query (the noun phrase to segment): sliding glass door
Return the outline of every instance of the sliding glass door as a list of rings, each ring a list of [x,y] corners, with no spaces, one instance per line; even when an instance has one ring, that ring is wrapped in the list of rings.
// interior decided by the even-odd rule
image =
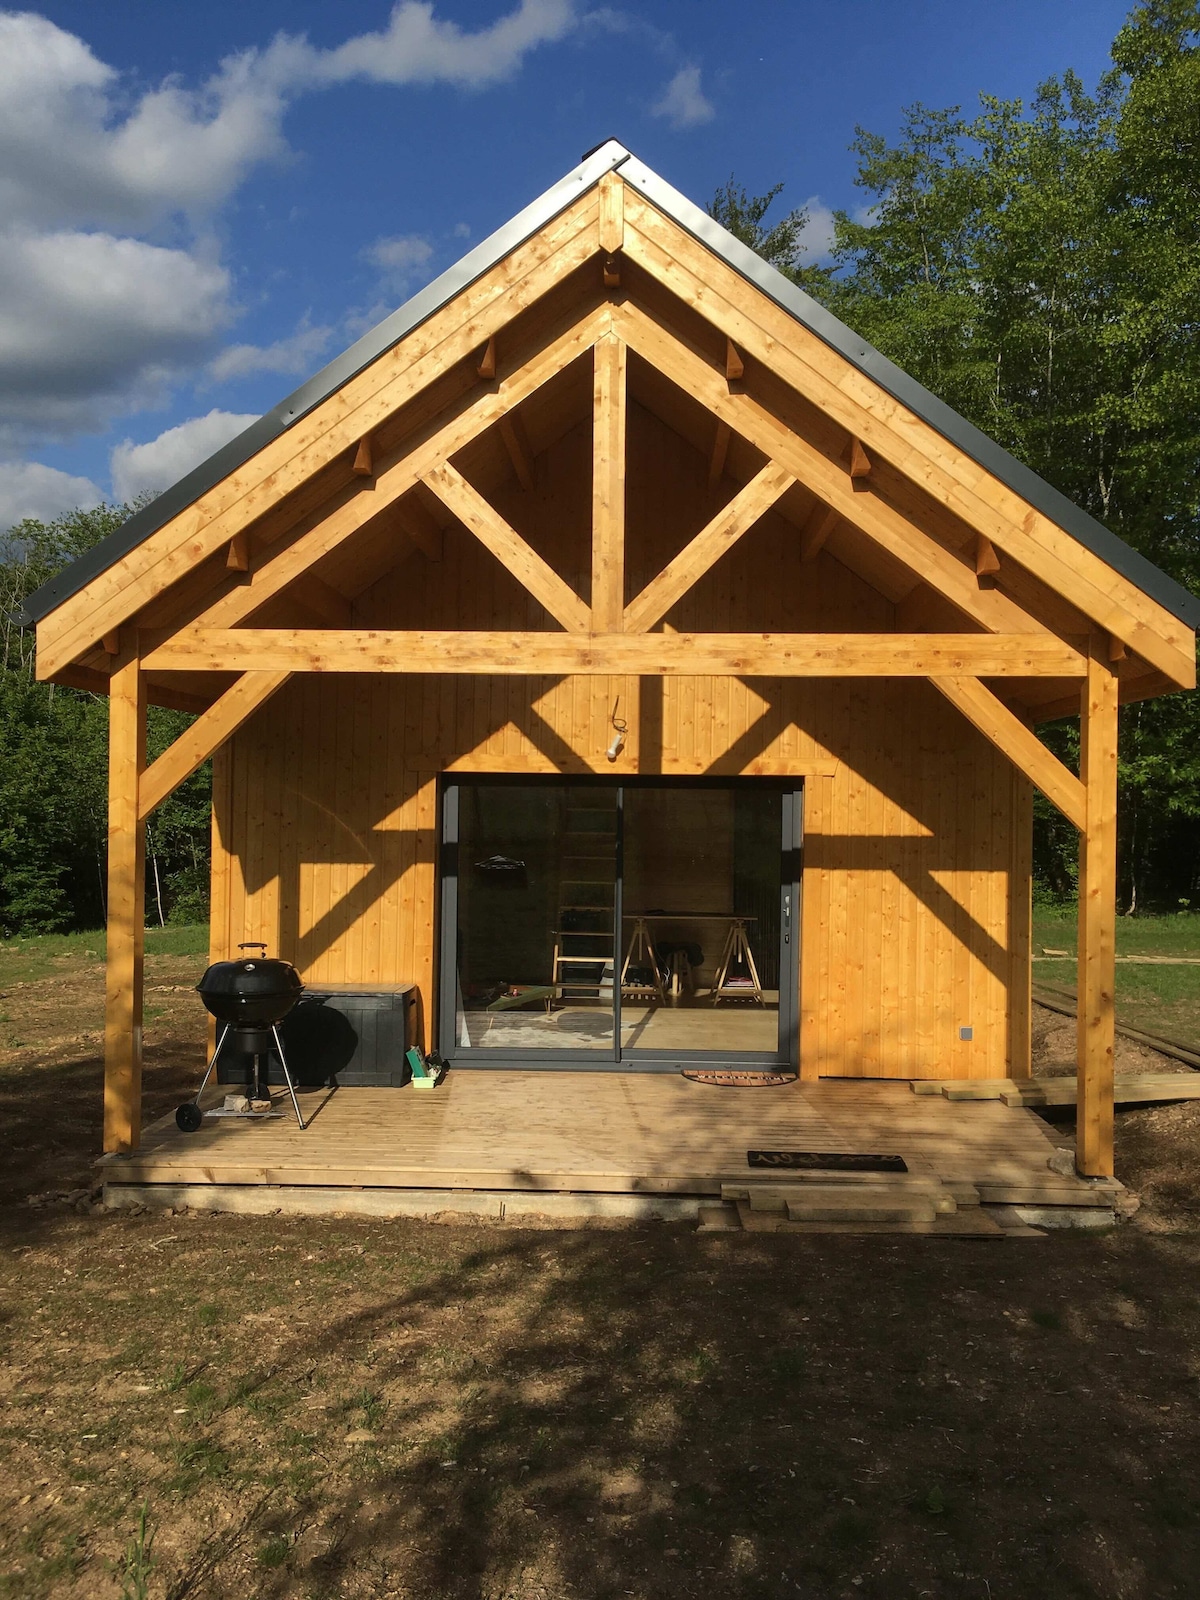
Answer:
[[[795,1058],[800,792],[767,782],[549,780],[482,777],[448,783],[443,795],[439,1049],[461,1065],[575,1065],[671,1071],[686,1061],[794,1062]]]

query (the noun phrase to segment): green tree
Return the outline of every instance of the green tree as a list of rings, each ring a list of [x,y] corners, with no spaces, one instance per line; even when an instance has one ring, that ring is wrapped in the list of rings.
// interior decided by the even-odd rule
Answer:
[[[798,285],[812,292],[827,291],[831,275],[829,266],[809,260],[804,234],[811,221],[807,207],[795,208],[770,226],[765,223],[766,214],[785,185],[777,183],[764,195],[752,196],[732,177],[718,190],[709,206],[709,214],[737,238]]]
[[[1184,585],[1200,593],[1200,7],[1195,0],[1148,0],[1134,9],[1112,45],[1113,67],[1091,93],[1070,71],[1042,85],[1029,103],[983,96],[977,114],[911,107],[895,143],[859,128],[857,183],[871,199],[866,222],[838,212],[830,276],[807,286],[857,332]],[[1130,707],[1123,713],[1121,741],[1121,869],[1125,905],[1200,899],[1200,696],[1192,693]],[[1044,888],[1065,894],[1074,884],[1074,835],[1039,805],[1036,861]],[[748,205],[733,180],[718,195],[756,249],[773,242],[756,207],[778,190]],[[1046,741],[1069,758],[1077,735],[1068,725],[1045,730]]]
[[[120,526],[133,508],[109,505],[72,513],[48,523],[30,519],[16,525],[0,543],[0,931],[6,934],[97,926],[104,921],[108,703],[106,697],[36,682],[34,636],[15,621],[25,598],[60,569]],[[205,767],[157,809],[149,832],[148,916],[186,920],[203,918],[207,903],[211,774]],[[151,758],[167,746],[190,719],[184,713],[150,707],[146,741]]]

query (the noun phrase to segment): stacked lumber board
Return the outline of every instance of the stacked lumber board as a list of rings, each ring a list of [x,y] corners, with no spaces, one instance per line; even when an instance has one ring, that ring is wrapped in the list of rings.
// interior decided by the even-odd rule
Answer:
[[[919,1096],[940,1096],[950,1101],[997,1100],[1010,1107],[1037,1109],[1042,1107],[1075,1105],[1077,1096],[1077,1083],[1074,1075],[1016,1080],[922,1080],[912,1082],[913,1093]],[[1114,1100],[1117,1105],[1147,1104],[1200,1099],[1200,1072],[1117,1075],[1114,1082]]]
[[[748,1232],[899,1233],[982,1236],[1003,1234],[1004,1228],[980,1210],[978,1194],[970,1184],[947,1185],[935,1176],[907,1174],[838,1174],[817,1172],[789,1174],[785,1180],[727,1182],[721,1186],[722,1207],[701,1207],[701,1228],[736,1227]]]

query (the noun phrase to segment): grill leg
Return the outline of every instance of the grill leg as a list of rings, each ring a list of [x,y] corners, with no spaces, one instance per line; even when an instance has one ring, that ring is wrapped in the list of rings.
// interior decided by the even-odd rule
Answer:
[[[303,1131],[306,1125],[300,1109],[294,1086],[286,1060],[277,1026],[272,1025],[272,1031],[285,1079],[299,1127]]]
[[[195,1096],[194,1101],[197,1106],[216,1064],[219,1055],[229,1031],[228,1023],[222,1030],[215,1049]]]

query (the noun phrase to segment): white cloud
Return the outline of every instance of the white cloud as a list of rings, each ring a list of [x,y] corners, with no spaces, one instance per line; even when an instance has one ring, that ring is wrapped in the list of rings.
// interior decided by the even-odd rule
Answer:
[[[150,400],[171,374],[204,354],[229,318],[227,273],[221,266],[184,251],[100,232],[0,230],[0,425],[11,439],[36,429],[54,433],[101,424],[114,409]]]
[[[235,414],[215,409],[205,415],[194,418],[167,430],[151,441],[138,445],[128,438],[113,449],[111,459],[113,494],[116,501],[128,501],[142,494],[158,494],[172,485],[258,419],[256,414]]]
[[[277,40],[265,58],[268,62],[275,51],[294,81],[303,81],[306,66],[313,82],[343,83],[355,79],[391,84],[446,82],[477,89],[512,76],[532,48],[563,38],[577,22],[574,0],[520,0],[516,10],[475,33],[466,33],[455,23],[436,20],[433,5],[420,0],[406,0],[394,7],[386,29],[356,37],[329,51],[314,51],[305,41]]]
[[[682,130],[708,122],[715,116],[714,108],[703,92],[701,85],[701,68],[697,65],[689,65],[679,69],[666,86],[660,98],[651,108],[651,115],[666,118],[674,129]]]
[[[33,12],[0,11],[0,441],[12,447],[35,436],[107,425],[113,416],[159,402],[165,386],[206,359],[213,377],[303,370],[324,348],[325,330],[307,328],[266,348],[244,343],[212,356],[220,334],[235,317],[230,280],[210,239],[209,220],[258,164],[288,153],[282,125],[290,102],[303,93],[358,81],[389,85],[446,83],[477,89],[513,76],[530,50],[565,36],[576,24],[575,0],[520,0],[494,23],[473,32],[439,18],[426,0],[405,0],[393,7],[385,27],[322,50],[301,36],[279,35],[266,46],[232,55],[197,89],[173,79],[131,98],[117,71],[97,57],[85,41]],[[380,265],[395,274],[424,264],[411,257]],[[169,248],[161,242],[166,226],[177,230]]]
[[[101,503],[103,497],[95,484],[85,477],[72,475],[36,461],[0,463],[0,530],[6,530],[25,518],[49,520],[77,508],[91,508]]]
[[[433,245],[421,235],[406,235],[380,239],[362,252],[363,259],[376,268],[380,275],[381,285],[401,294],[434,256]]]
[[[232,345],[220,352],[208,365],[207,372],[210,379],[216,382],[267,373],[294,375],[309,373],[328,347],[334,331],[330,326],[312,326],[305,317],[296,333],[265,346],[246,344]]]
[[[799,245],[802,259],[815,262],[827,257],[835,238],[835,222],[832,210],[821,201],[819,196],[813,194],[804,203],[804,208],[807,213],[807,221],[800,238]]]

